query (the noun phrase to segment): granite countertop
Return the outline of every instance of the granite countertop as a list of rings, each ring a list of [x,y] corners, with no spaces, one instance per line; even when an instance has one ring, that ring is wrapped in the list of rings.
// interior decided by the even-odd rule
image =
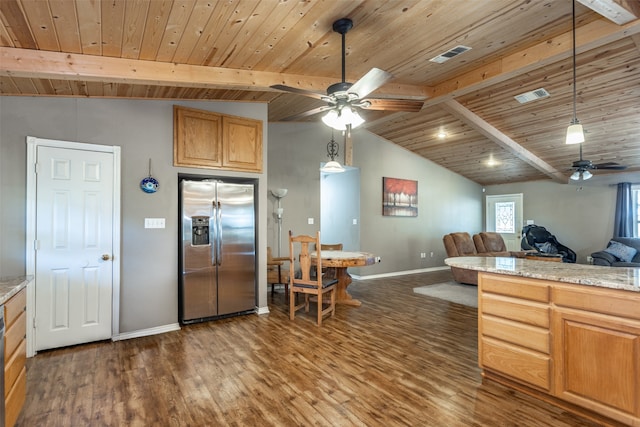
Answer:
[[[454,257],[445,259],[445,263],[449,266],[487,272],[568,283],[617,289],[640,292],[640,268],[612,267],[530,260],[519,258],[491,257]]]
[[[33,280],[33,276],[29,275],[26,276],[0,277],[0,305],[5,304],[10,298],[16,294],[21,290],[26,287],[29,282]]]

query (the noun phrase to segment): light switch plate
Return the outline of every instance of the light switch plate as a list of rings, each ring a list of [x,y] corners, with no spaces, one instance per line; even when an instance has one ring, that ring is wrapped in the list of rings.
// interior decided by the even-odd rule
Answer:
[[[145,228],[165,228],[165,218],[145,218]]]
[[[314,223],[314,218],[308,218],[308,223],[309,225],[313,225]]]

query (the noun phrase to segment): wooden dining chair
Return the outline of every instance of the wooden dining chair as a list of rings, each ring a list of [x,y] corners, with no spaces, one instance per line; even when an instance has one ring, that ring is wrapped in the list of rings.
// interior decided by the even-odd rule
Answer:
[[[288,298],[289,270],[284,264],[289,262],[289,257],[273,257],[272,251],[271,247],[267,247],[267,283],[271,285],[271,293],[274,294],[275,285],[282,284],[284,287],[286,297]]]
[[[337,278],[325,278],[321,275],[313,274],[316,269],[321,272],[322,266],[320,236],[320,232],[316,232],[316,236],[304,235],[295,236],[289,231],[290,268],[289,273],[289,296],[290,320],[294,320],[296,311],[304,308],[308,314],[310,305],[310,297],[315,296],[317,300],[317,325],[321,327],[323,318],[327,313],[333,317],[335,313],[336,287]],[[316,265],[312,265],[311,256],[311,249],[314,242],[317,254]],[[304,295],[304,301],[298,304],[296,297],[299,293]],[[297,259],[299,267],[298,272],[293,268]],[[330,297],[325,302],[325,296]]]

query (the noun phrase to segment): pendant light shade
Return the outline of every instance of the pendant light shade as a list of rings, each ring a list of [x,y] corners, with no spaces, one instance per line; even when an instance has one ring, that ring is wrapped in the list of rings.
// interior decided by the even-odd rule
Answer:
[[[345,171],[344,167],[340,165],[341,164],[336,161],[329,161],[319,170],[324,173],[341,173]]]
[[[576,18],[575,7],[575,0],[572,0],[572,23],[573,45],[572,53],[573,67],[573,118],[570,125],[567,129],[566,140],[566,144],[577,144],[585,141],[584,134],[582,126],[577,118],[576,107],[577,102],[576,77],[576,26],[575,22]]]
[[[346,130],[347,125],[351,125],[352,129],[364,123],[364,119],[359,115],[355,109],[349,106],[347,106],[338,110],[334,109],[330,110],[322,117],[322,121],[328,126],[337,130]]]
[[[579,123],[572,123],[567,129],[566,140],[566,144],[576,144],[581,143],[585,141],[583,129],[582,125]]]

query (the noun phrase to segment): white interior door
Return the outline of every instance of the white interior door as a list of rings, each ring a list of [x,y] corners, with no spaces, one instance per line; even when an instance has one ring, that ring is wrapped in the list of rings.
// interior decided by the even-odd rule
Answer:
[[[113,255],[114,199],[114,154],[109,152],[99,152],[44,146],[37,146],[35,261],[36,288],[35,293],[35,351],[40,350],[112,338]]]
[[[492,232],[496,232],[500,233],[504,240],[508,251],[520,251],[521,232],[523,225],[523,198],[521,193],[517,194],[486,196],[486,230]]]

